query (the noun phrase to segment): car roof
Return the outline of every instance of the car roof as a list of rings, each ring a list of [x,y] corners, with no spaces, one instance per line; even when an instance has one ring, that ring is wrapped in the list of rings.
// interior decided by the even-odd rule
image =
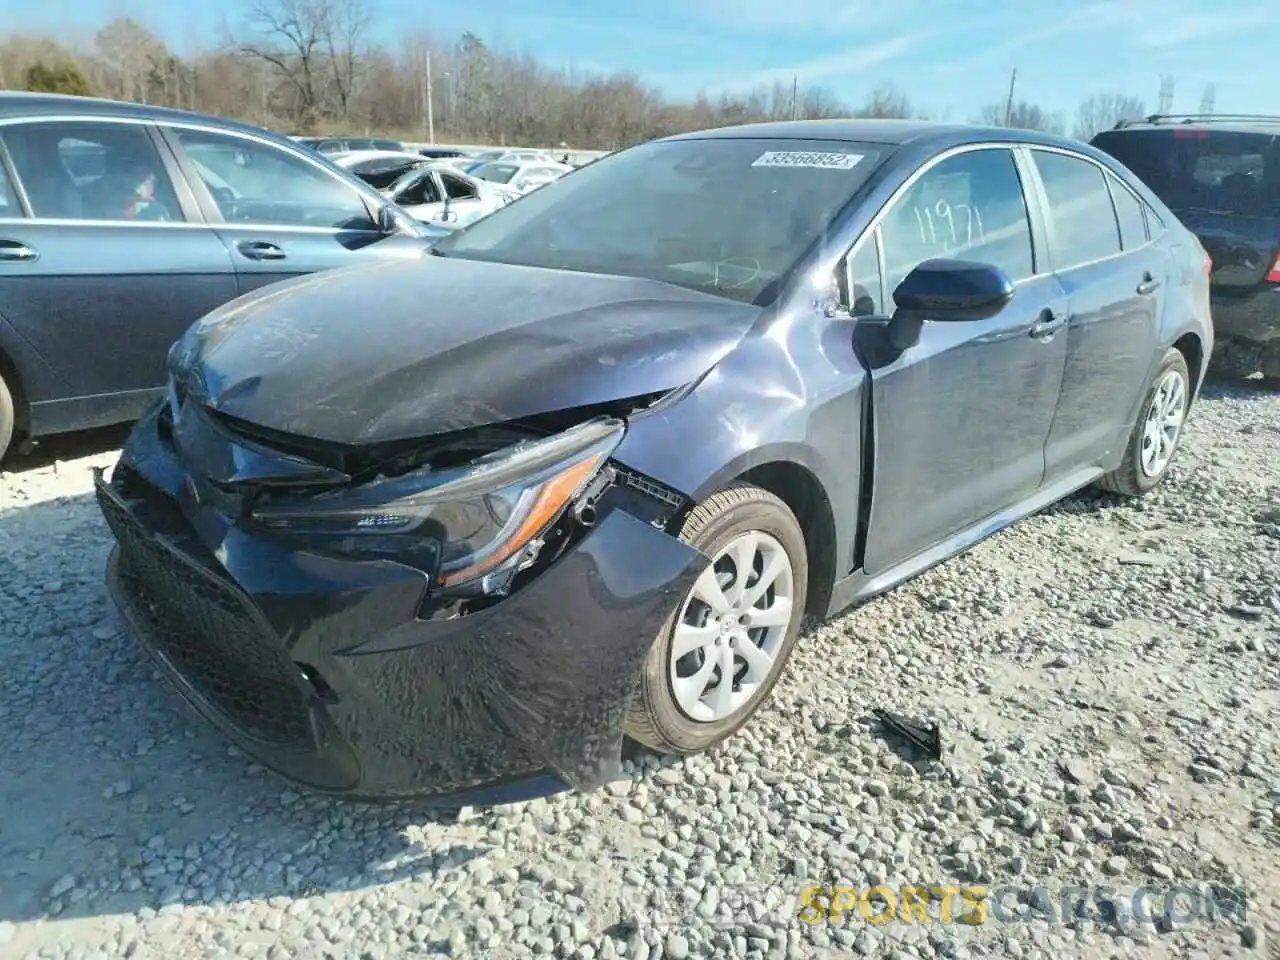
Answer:
[[[220,117],[171,108],[98,98],[71,95],[0,90],[0,119],[57,115],[72,115],[88,117],[121,118],[206,124],[229,130],[265,136],[291,143],[289,138],[260,127]]]
[[[1122,121],[1114,127],[1101,133],[1110,134],[1137,131],[1176,129],[1204,131],[1221,131],[1233,133],[1256,133],[1270,135],[1280,135],[1280,116],[1219,114],[1215,115],[1153,115],[1137,121]]]
[[[934,141],[956,143],[995,141],[1010,141],[1064,147],[1080,151],[1081,143],[1058,135],[1016,128],[986,126],[921,120],[831,118],[827,119],[753,123],[673,135],[664,139],[668,141],[695,139],[803,139],[878,143],[897,146]]]
[[[360,150],[350,151],[335,156],[332,162],[343,165],[376,159],[399,160],[410,162],[422,162],[427,159],[418,154],[402,151],[395,151],[372,149],[364,149]]]

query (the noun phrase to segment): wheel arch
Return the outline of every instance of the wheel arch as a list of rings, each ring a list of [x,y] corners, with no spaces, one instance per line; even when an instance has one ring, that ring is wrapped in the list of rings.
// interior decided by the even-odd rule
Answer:
[[[738,474],[732,480],[753,484],[772,493],[784,502],[796,517],[804,533],[809,574],[805,600],[805,610],[808,615],[825,616],[836,577],[837,561],[837,543],[835,517],[827,491],[815,473],[807,467],[793,460],[778,459],[756,464]]]
[[[1190,395],[1193,399],[1197,396],[1205,373],[1204,367],[1205,359],[1204,345],[1197,333],[1193,332],[1187,332],[1179,336],[1171,345],[1182,354],[1192,379]]]
[[[18,367],[11,354],[0,343],[0,377],[4,382],[9,391],[13,403],[15,424],[15,429],[25,429],[28,425],[26,398],[24,382]]]

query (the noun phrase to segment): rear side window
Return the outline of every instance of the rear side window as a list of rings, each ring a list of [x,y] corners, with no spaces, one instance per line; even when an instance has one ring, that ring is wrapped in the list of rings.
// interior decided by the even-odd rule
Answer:
[[[165,221],[184,219],[165,167],[143,125],[105,122],[36,122],[4,128],[3,137],[18,179],[23,184],[34,217],[50,219],[77,219],[103,221]]]
[[[1114,200],[1120,230],[1122,246],[1126,250],[1132,250],[1145,244],[1147,240],[1147,228],[1142,201],[1114,177],[1107,177]]]
[[[1178,210],[1194,209],[1249,215],[1280,215],[1280,135],[1257,132],[1217,131],[1176,127],[1169,129],[1110,131],[1097,135],[1093,143],[1113,156],[1145,182],[1171,209]]]
[[[1052,246],[1055,269],[1061,270],[1116,254],[1121,250],[1120,233],[1115,211],[1102,169],[1090,161],[1062,154],[1035,150],[1033,156],[1048,198],[1053,229]]]

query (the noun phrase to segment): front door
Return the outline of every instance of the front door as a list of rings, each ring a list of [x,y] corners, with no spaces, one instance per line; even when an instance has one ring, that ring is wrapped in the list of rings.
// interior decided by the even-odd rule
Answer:
[[[1066,298],[1056,279],[1040,271],[1019,170],[1012,153],[1006,148],[984,148],[955,153],[932,166],[890,207],[875,232],[859,242],[880,244],[881,256],[874,260],[857,249],[852,263],[863,265],[853,279],[855,291],[873,291],[878,284],[867,273],[883,264],[881,313],[893,313],[892,290],[921,261],[941,257],[981,261],[1001,268],[1016,285],[1016,295],[1000,314],[984,321],[924,323],[918,343],[872,369],[873,491],[863,570],[872,576],[925,550],[1033,494],[1044,479],[1044,449],[1056,406],[1067,351],[1059,326],[1065,322]]]
[[[409,234],[382,234],[360,190],[299,150],[290,150],[252,137],[166,124],[162,129],[205,205],[235,264],[241,293],[284,279],[338,267],[422,256],[424,241]]]
[[[1079,467],[1106,462],[1128,440],[1133,415],[1147,384],[1158,335],[1159,318],[1169,271],[1167,253],[1150,242],[1140,200],[1092,160],[1071,154],[1037,149],[1030,152],[1047,202],[1049,252],[1053,267],[1068,296],[1070,320],[1065,333],[1067,360],[1059,402],[1046,449],[1047,474],[1054,479]]]
[[[60,429],[64,422],[81,428],[126,419],[142,411],[164,382],[166,352],[192,322],[237,295],[235,277],[228,251],[213,230],[201,222],[200,212],[163,157],[149,124],[114,121],[28,121],[0,126],[0,135],[30,215],[17,208],[0,213],[0,313],[47,363],[63,386],[58,396],[32,398],[33,429]]]

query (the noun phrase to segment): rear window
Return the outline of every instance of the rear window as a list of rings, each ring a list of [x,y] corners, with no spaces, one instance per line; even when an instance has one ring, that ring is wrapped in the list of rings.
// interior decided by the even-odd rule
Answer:
[[[1280,216],[1280,135],[1257,132],[1216,131],[1175,127],[1171,129],[1110,131],[1097,135],[1092,144],[1112,155],[1141,179],[1172,209],[1193,209],[1249,215]]]

